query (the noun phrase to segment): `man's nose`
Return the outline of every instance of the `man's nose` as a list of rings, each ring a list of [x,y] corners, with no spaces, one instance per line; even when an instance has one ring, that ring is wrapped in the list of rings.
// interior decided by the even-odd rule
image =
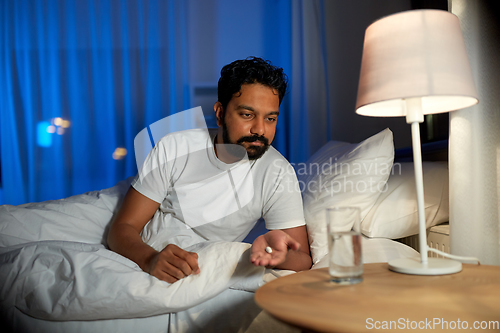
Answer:
[[[263,136],[265,132],[264,120],[263,119],[255,118],[252,124],[251,131],[252,134],[260,136]]]

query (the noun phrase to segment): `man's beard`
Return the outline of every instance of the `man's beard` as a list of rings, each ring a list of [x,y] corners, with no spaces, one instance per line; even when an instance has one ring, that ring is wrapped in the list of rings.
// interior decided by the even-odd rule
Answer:
[[[232,145],[236,144],[241,146],[245,148],[241,143],[247,142],[251,143],[252,142],[259,141],[263,145],[259,146],[250,145],[246,150],[249,160],[256,160],[263,156],[264,153],[268,150],[269,146],[269,140],[263,136],[247,136],[239,138],[235,143],[230,141],[228,132],[225,120],[223,120],[222,128],[223,130],[223,143],[228,145]],[[235,149],[235,155],[239,155]],[[227,146],[229,152],[230,150],[230,146]]]

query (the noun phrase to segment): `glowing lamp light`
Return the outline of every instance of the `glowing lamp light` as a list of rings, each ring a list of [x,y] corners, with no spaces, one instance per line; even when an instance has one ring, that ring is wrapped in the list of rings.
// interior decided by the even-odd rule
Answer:
[[[66,132],[65,129],[69,128],[71,124],[69,120],[66,120],[60,117],[56,117],[51,120],[52,124],[51,132],[49,133],[57,133],[58,135],[62,135]]]
[[[61,126],[63,121],[63,119],[59,117],[57,117],[53,119],[53,124],[56,126]]]
[[[113,159],[117,160],[121,160],[127,155],[127,151],[126,148],[121,147],[117,147],[113,153],[112,155]]]

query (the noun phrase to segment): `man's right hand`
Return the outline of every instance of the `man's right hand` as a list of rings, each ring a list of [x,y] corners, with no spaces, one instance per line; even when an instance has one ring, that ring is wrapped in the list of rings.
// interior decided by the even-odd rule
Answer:
[[[184,250],[173,244],[168,244],[163,250],[152,257],[149,263],[147,272],[161,280],[165,281],[169,283],[173,283],[183,278],[192,274],[199,274],[200,270],[198,264],[198,254],[194,252],[189,252]]]
[[[135,262],[146,272],[160,279],[169,283],[173,283],[183,278],[192,274],[198,274],[200,271],[198,265],[198,255],[192,252],[188,252],[172,244],[167,245],[161,252],[158,252],[148,245],[144,243],[140,235],[141,231],[149,220],[153,217],[160,204],[146,197],[131,187],[127,193],[112,225],[107,238],[110,249],[130,259]]]

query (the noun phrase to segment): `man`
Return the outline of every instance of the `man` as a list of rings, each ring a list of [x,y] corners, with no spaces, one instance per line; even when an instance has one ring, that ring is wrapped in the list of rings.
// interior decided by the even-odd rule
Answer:
[[[302,208],[302,202],[293,168],[270,144],[274,138],[280,104],[286,91],[287,79],[282,70],[259,58],[252,57],[234,62],[222,68],[218,86],[218,100],[214,106],[218,127],[217,131],[190,130],[170,134],[161,139],[150,153],[127,194],[109,232],[108,241],[110,248],[136,262],[143,270],[160,279],[170,283],[200,272],[197,254],[182,249],[198,242],[216,240],[241,241],[260,217],[264,217],[269,232],[256,238],[252,245],[250,260],[254,265],[273,267],[298,271],[310,268],[312,263]],[[245,158],[234,147],[244,148]],[[207,186],[215,192],[200,191]],[[229,184],[226,191],[223,184]]]

